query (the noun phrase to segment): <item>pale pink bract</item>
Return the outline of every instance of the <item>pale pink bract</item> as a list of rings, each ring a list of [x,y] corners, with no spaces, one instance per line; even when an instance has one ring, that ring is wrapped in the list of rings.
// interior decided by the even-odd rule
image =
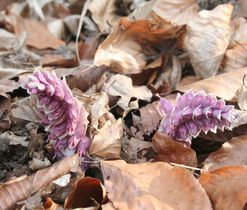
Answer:
[[[41,124],[45,126],[47,131],[49,131],[48,139],[51,142],[55,149],[55,154],[59,159],[65,156],[69,156],[77,152],[82,156],[84,156],[90,145],[90,139],[86,135],[87,124],[88,124],[87,118],[88,114],[84,108],[81,102],[74,98],[73,95],[64,78],[62,80],[56,76],[55,72],[50,73],[46,71],[42,71],[36,70],[29,78],[28,82],[24,86],[28,93],[34,95],[38,96],[39,106],[38,104],[39,111],[42,117]]]
[[[232,123],[235,119],[235,114],[234,107],[230,105],[226,105],[224,99],[217,100],[213,95],[208,95],[203,91],[195,93],[191,89],[182,95],[178,94],[176,99],[176,103],[172,104],[171,102],[164,98],[160,98],[160,111],[164,117],[160,125],[160,130],[170,136],[176,140],[184,142],[191,143],[192,137],[197,137],[201,131],[206,132],[211,131],[216,132],[217,128],[224,130],[225,127],[229,129]]]

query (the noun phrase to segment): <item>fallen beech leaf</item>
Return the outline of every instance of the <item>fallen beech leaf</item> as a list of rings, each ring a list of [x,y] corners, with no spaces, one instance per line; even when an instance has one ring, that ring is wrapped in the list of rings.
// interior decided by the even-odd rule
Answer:
[[[189,85],[193,83],[197,82],[201,80],[199,77],[193,76],[189,76],[185,77],[181,80],[179,82],[176,87],[178,89],[182,88],[184,86]]]
[[[195,92],[203,90],[207,93],[209,93],[223,99],[234,102],[237,102],[237,91],[242,84],[242,80],[244,75],[247,74],[247,68],[243,68],[238,70],[229,72],[205,79],[182,87],[178,88],[179,91],[185,92],[191,89],[195,91]]]
[[[229,141],[224,143],[220,149],[219,149],[215,152],[211,153],[207,159],[205,160],[203,169],[207,170],[205,171],[210,171],[226,166],[243,165],[247,165],[247,152],[246,154],[247,146],[247,135],[242,135],[244,136],[240,136],[233,138]]]
[[[215,210],[243,210],[246,204],[247,198],[247,178],[246,180],[247,172],[247,166],[228,166],[230,167],[225,167],[217,169],[213,171],[203,173],[199,178],[199,181],[203,187],[206,191]]]
[[[15,35],[3,29],[0,29],[0,52],[13,51],[17,50],[18,49],[20,45],[19,41]]]
[[[106,31],[110,31],[110,30],[116,23],[120,16],[117,15],[117,11],[116,2],[111,0],[100,0],[102,1],[96,0],[92,0],[94,1],[91,1],[88,8],[89,10],[92,14],[92,18],[97,25],[98,25],[99,29],[101,32]]]
[[[244,17],[246,17],[247,11],[247,2],[244,0],[238,0],[237,2],[236,9],[236,13],[235,11],[236,15]]]
[[[54,202],[49,196],[47,199],[46,197],[44,201],[43,202],[43,206],[45,210],[57,210],[59,207],[59,205]]]
[[[133,86],[131,78],[128,77],[124,75],[117,74],[117,75],[112,76],[103,87],[103,90],[109,94],[109,95],[116,96],[120,96],[121,98],[117,103],[119,106],[125,110],[127,110],[129,106],[128,107],[131,98],[133,97],[144,100],[149,101],[151,100],[152,94],[150,90],[145,86],[135,87]]]
[[[135,138],[130,138],[129,140],[128,136],[124,136],[124,137],[121,143],[121,158],[128,162],[129,163],[134,163],[143,162],[144,157],[146,161],[146,159],[142,154],[140,155],[138,154],[142,153],[143,150],[148,150],[151,146],[151,142],[146,141]]]
[[[212,76],[217,74],[219,68],[223,57],[229,43],[231,35],[231,31],[230,23],[233,6],[230,4],[224,4],[218,6],[210,11],[202,10],[204,11],[199,12],[199,15],[189,22],[187,26],[187,32],[185,36],[184,43],[185,48],[189,54],[192,65],[194,68],[196,75],[205,78]]]
[[[226,51],[225,57],[223,62],[223,66],[225,71],[231,71],[246,67],[247,67],[247,43],[243,43],[239,44],[236,44],[233,48]]]
[[[247,87],[245,83],[245,79],[246,75],[245,74],[243,78],[243,82],[242,86],[238,89],[237,93],[238,105],[239,106],[241,110],[247,111]]]
[[[180,40],[185,31],[185,27],[175,26],[170,24],[159,17],[152,12],[152,18],[144,19],[137,19],[131,22],[128,18],[121,18],[119,22],[115,27],[110,35],[104,41],[99,47],[95,55],[94,59],[94,63],[96,66],[105,65],[111,67],[113,71],[125,74],[134,74],[141,73],[144,68],[152,61],[156,60],[160,55],[164,53],[168,53],[173,50],[181,43],[176,40]]]
[[[163,133],[157,131],[153,138],[152,139],[152,147],[157,154],[158,154],[155,158],[156,161],[164,161],[170,163],[175,163],[195,167],[197,166],[197,161],[196,152],[192,149],[190,147],[186,147],[183,143],[176,141],[167,135]]]
[[[120,117],[117,121],[112,115],[111,119],[104,122],[103,127],[97,130],[93,136],[91,145],[89,149],[89,154],[91,155],[95,155],[104,158],[119,158],[120,156],[121,144],[121,140],[123,133],[123,125],[122,120]]]
[[[4,141],[8,142],[9,145],[22,145],[23,147],[27,147],[29,143],[27,140],[26,142],[27,138],[26,136],[18,136],[14,134],[14,133],[10,131],[6,131],[6,132],[0,134],[0,139],[4,139]]]
[[[11,115],[16,118],[23,119],[28,121],[35,122],[39,123],[41,119],[41,118],[38,113],[37,108],[35,108],[37,103],[37,98],[32,96],[33,97],[29,97],[25,98],[19,100],[13,104],[13,108],[11,110]]]
[[[229,45],[229,48],[231,48],[240,43],[247,43],[247,36],[246,38],[247,30],[247,22],[245,18],[235,18],[232,20],[232,24],[234,28],[234,32],[232,36],[231,41]]]
[[[35,20],[25,19],[19,16],[12,16],[8,17],[8,22],[14,27],[15,33],[18,37],[23,32],[27,32],[27,37],[26,44],[29,46],[34,47],[38,49],[44,49],[49,48],[56,49],[65,44],[64,43],[63,41],[56,38],[41,24]]]
[[[154,102],[154,103],[148,105],[137,110],[137,116],[134,111],[132,114],[133,126],[130,128],[131,132],[132,135],[137,137],[139,139],[143,140],[145,135],[150,135],[154,130],[158,130],[157,129],[162,118],[162,117],[158,110],[159,103],[158,102]]]
[[[208,210],[212,209],[210,202],[204,190],[190,172],[185,169],[177,167],[173,167],[169,164],[160,162],[152,163],[128,164],[120,159],[116,161],[105,161],[101,162],[102,169],[105,180],[105,185],[109,198],[113,203],[114,207],[120,210],[142,210],[171,209],[185,209]]]
[[[172,23],[172,24],[183,25],[188,23],[189,21],[194,19],[198,13],[199,7],[196,0],[156,0],[152,9],[154,12],[165,20]]]
[[[103,203],[106,197],[106,191],[104,187],[101,183],[99,179],[94,178],[90,177],[86,177],[81,179],[76,183],[75,189],[70,193],[66,199],[64,207],[67,209],[71,209],[80,208],[90,207],[100,205]]]
[[[63,176],[62,176],[57,179],[53,181],[53,183],[61,187],[64,187],[70,183],[71,174],[67,174]]]
[[[50,54],[44,55],[40,61],[40,65],[43,67],[51,66],[54,67],[60,67],[69,68],[78,66],[78,62],[75,56],[76,55],[74,55],[70,53],[65,54],[65,55],[61,53],[56,54],[52,53],[54,54]]]
[[[79,155],[72,155],[74,156],[64,158],[62,161],[56,163],[50,167],[45,169],[40,170],[33,175],[29,176],[23,176],[16,179],[12,181],[0,185],[0,205],[1,209],[13,209],[17,202],[23,200],[28,197],[53,180],[71,171],[77,171],[79,166]]]

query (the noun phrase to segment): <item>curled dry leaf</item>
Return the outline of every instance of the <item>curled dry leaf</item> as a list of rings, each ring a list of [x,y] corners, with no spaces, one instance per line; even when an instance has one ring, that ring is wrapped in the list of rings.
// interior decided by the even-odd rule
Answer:
[[[200,12],[199,11],[199,15],[189,22],[187,26],[187,32],[185,36],[184,43],[185,48],[189,54],[192,65],[194,68],[196,75],[205,78],[212,76],[217,74],[219,68],[225,52],[229,43],[232,31],[230,25],[231,16],[233,8],[232,4],[225,4],[217,6],[214,10],[209,11],[204,10]]]
[[[50,197],[46,198],[45,198],[43,202],[43,208],[46,210],[57,210],[59,207],[59,205],[54,202]]]
[[[223,66],[225,71],[229,71],[236,70],[242,68],[247,67],[247,43],[238,43],[240,44],[236,44],[233,48],[226,51],[225,57],[223,62]]]
[[[90,177],[86,177],[81,179],[76,183],[74,190],[70,193],[66,199],[64,207],[66,208],[64,209],[70,209],[83,208],[96,206],[101,205],[104,201],[106,197],[106,192],[105,187],[101,184],[100,180],[95,178]],[[99,208],[94,208],[97,209]]]
[[[139,210],[172,209],[185,209],[208,210],[212,209],[210,202],[205,192],[193,175],[185,169],[172,166],[166,163],[157,162],[155,163],[128,164],[121,160],[116,161],[103,161],[101,164],[105,181],[105,185],[109,198],[113,203],[114,207],[120,210],[128,210],[132,209]],[[179,197],[179,203],[177,200]]]
[[[179,25],[183,25],[188,23],[190,20],[194,19],[198,12],[199,7],[196,0],[156,0],[153,7],[153,11],[162,18],[167,21],[173,24]]]
[[[116,7],[116,2],[111,0],[100,0],[102,1],[96,0],[92,0],[94,1],[91,1],[88,8],[89,10],[92,14],[92,18],[97,25],[98,25],[100,31],[109,31],[116,23],[119,18],[119,17],[116,13],[117,8]]]
[[[133,86],[131,78],[128,77],[124,75],[117,74],[112,76],[103,87],[103,90],[112,96],[120,96],[121,98],[117,103],[119,106],[125,110],[127,110],[129,106],[130,99],[133,97],[144,100],[149,101],[150,101],[152,96],[152,92],[145,86],[143,86],[137,87]]]
[[[123,125],[122,120],[120,117],[117,121],[111,113],[108,113],[108,115],[109,119],[104,122],[103,127],[95,131],[91,145],[89,149],[89,154],[91,155],[95,155],[104,158],[119,158],[120,156],[121,144],[121,140],[123,133]]]
[[[33,175],[29,176],[24,176],[20,177],[15,180],[5,183],[0,186],[0,209],[4,210],[9,209],[13,209],[16,203],[27,198],[37,191],[42,187],[46,185],[53,180],[61,176],[66,174],[71,171],[77,171],[80,163],[78,154],[73,156],[64,158],[62,161],[56,163],[50,167],[45,169],[40,170]]]
[[[224,143],[220,149],[215,152],[211,153],[204,163],[204,167],[203,167],[206,171],[210,171],[226,166],[243,165],[247,165],[247,152],[246,154],[247,148],[247,135],[242,135],[244,136],[240,136],[233,138],[229,141]]]
[[[213,171],[202,173],[199,179],[199,181],[203,187],[206,191],[213,205],[215,210],[243,210],[246,204],[247,198],[247,187],[246,189],[247,183],[247,166],[228,166],[230,167],[225,167],[217,169]]]
[[[178,88],[179,91],[185,92],[191,89],[195,91],[195,92],[203,90],[207,93],[209,93],[223,99],[233,102],[237,102],[237,94],[236,94],[239,88],[242,84],[242,80],[245,74],[247,74],[247,68],[243,68],[238,70],[229,72],[215,76],[216,77],[211,77],[207,79],[201,80],[185,86]]]
[[[163,133],[159,132],[156,132],[156,133],[152,139],[152,147],[157,154],[158,154],[155,158],[156,161],[164,161],[170,163],[175,163],[195,167],[197,166],[197,161],[196,152],[189,147],[186,147],[183,143],[176,141],[167,135]]]
[[[119,22],[115,27],[111,34],[107,38],[99,47],[95,55],[94,64],[98,66],[101,65],[105,65],[111,67],[115,71],[126,74],[134,74],[141,73],[148,63],[149,62],[157,59],[160,55],[166,51],[166,53],[170,51],[175,49],[179,42],[177,44],[177,40],[180,40],[185,31],[185,27],[176,26],[172,25],[156,15],[155,13],[152,13],[152,17],[149,13],[146,15],[152,18],[144,19],[139,19],[136,17],[135,21],[131,21],[127,18],[121,18]]]

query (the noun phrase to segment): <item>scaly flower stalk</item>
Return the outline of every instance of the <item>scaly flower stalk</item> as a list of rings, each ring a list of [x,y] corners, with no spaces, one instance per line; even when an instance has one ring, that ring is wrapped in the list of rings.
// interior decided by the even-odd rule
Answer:
[[[230,127],[235,118],[234,106],[226,105],[224,99],[217,100],[213,95],[208,95],[203,91],[195,93],[191,90],[189,90],[181,96],[179,93],[177,96],[175,105],[163,98],[160,99],[160,111],[164,117],[160,125],[160,130],[170,136],[176,140],[191,143],[192,137],[197,137],[201,131],[206,133],[209,131],[216,132],[217,128],[224,130],[224,128],[230,129]]]
[[[54,147],[56,157],[61,158],[65,156],[69,156],[77,152],[82,156],[84,156],[90,145],[90,141],[86,134],[87,125],[88,123],[87,118],[88,114],[81,103],[74,97],[64,78],[62,80],[58,78],[54,72],[50,73],[46,71],[42,72],[37,69],[29,78],[28,82],[24,86],[28,93],[32,95],[37,95],[39,103],[38,108],[40,113],[42,117],[41,124],[45,126],[47,131],[49,131],[48,139]]]

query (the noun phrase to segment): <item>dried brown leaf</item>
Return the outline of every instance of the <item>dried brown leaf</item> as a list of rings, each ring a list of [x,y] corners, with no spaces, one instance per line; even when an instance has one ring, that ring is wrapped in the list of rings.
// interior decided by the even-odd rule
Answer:
[[[246,76],[243,77],[243,82],[242,86],[238,89],[237,94],[238,106],[239,106],[241,110],[247,111],[247,88],[245,82],[245,80]]]
[[[140,117],[139,115],[135,115],[135,112],[132,113],[133,126],[130,129],[132,136],[134,136],[138,138],[143,140],[145,135],[150,135],[154,130],[158,130],[157,129],[162,118],[162,117],[158,110],[159,103],[155,102],[153,103],[146,105],[148,106],[143,107],[138,110],[138,113],[140,113]]]
[[[117,22],[120,17],[117,14],[116,2],[111,0],[105,0],[97,1],[99,0],[94,0],[92,1],[91,1],[88,8],[89,10],[92,14],[92,18],[94,21],[98,26],[100,31],[110,31],[110,30]]]
[[[44,26],[35,20],[25,19],[19,16],[10,16],[8,17],[8,21],[14,27],[15,33],[19,37],[21,33],[25,32],[27,33],[27,37],[26,44],[29,46],[34,47],[38,49],[44,49],[49,48],[56,49],[65,44],[64,43],[63,41],[58,39],[51,34]]]
[[[116,103],[125,110],[127,110],[129,106],[130,99],[133,97],[144,100],[149,101],[151,100],[152,94],[150,90],[145,86],[143,86],[137,87],[133,86],[131,78],[128,77],[124,75],[117,74],[112,76],[103,87],[103,90],[112,96],[119,96],[122,98]]]
[[[242,135],[244,136],[240,136],[233,138],[229,141],[224,143],[220,149],[215,152],[211,153],[204,163],[204,167],[203,167],[206,171],[210,171],[226,166],[243,165],[247,165],[247,155],[246,151],[247,149],[247,135]]]
[[[172,166],[166,163],[157,162],[155,163],[128,164],[120,159],[116,161],[103,161],[101,164],[105,180],[105,184],[109,199],[113,202],[114,207],[120,210],[124,210],[133,209],[137,210],[172,209],[183,209],[208,210],[212,209],[210,202],[205,192],[193,175],[185,169]],[[177,200],[179,197],[179,203]]]
[[[234,32],[231,38],[231,41],[229,45],[229,48],[231,48],[240,43],[247,43],[247,39],[246,35],[247,31],[247,23],[245,18],[234,18],[232,21],[233,29],[234,27]]]
[[[99,179],[94,178],[90,177],[86,177],[81,179],[77,182],[75,187],[73,191],[70,193],[66,199],[64,207],[66,208],[64,209],[74,209],[79,208],[94,207],[98,206],[102,204],[106,196],[106,191],[104,187],[101,183]],[[97,209],[99,208],[94,208]]]
[[[16,179],[12,181],[5,183],[0,186],[0,208],[4,210],[7,209],[13,209],[17,202],[23,200],[28,197],[53,180],[71,171],[77,171],[79,166],[79,155],[75,155],[70,157],[65,158],[61,161],[56,163],[50,167],[45,169],[40,170],[33,175],[29,176],[23,176]]]
[[[95,155],[104,158],[119,158],[120,156],[121,144],[121,140],[123,133],[123,123],[121,118],[120,117],[117,121],[112,114],[108,113],[107,116],[108,114],[109,119],[104,122],[103,121],[103,126],[95,131],[92,138],[92,142],[89,151],[90,155]]]
[[[229,101],[236,102],[237,102],[237,92],[239,88],[240,88],[242,84],[242,80],[245,74],[247,74],[247,68],[243,68],[238,70],[229,72],[212,77],[184,86],[180,88],[178,88],[179,91],[186,92],[186,91],[191,89],[195,91],[195,92],[203,90],[207,93],[210,93],[218,97]]]
[[[153,61],[157,59],[163,52],[168,52],[175,49],[178,44],[176,40],[180,40],[185,31],[183,27],[171,25],[170,23],[166,22],[157,16],[158,15],[153,14],[153,17],[148,19],[136,20],[131,22],[128,18],[121,18],[119,22],[115,27],[111,34],[107,38],[99,47],[95,55],[94,64],[98,66],[101,65],[105,65],[111,67],[115,71],[120,73],[129,74],[134,74],[141,73],[148,63],[149,60]]]
[[[217,169],[213,171],[202,173],[199,179],[199,181],[203,187],[206,191],[210,199],[215,210],[243,210],[246,204],[247,198],[247,187],[246,189],[247,183],[247,166],[228,166],[230,167],[225,167]]]
[[[183,143],[179,142],[176,141],[165,134],[160,132],[156,132],[156,133],[152,139],[152,147],[157,154],[158,154],[155,158],[156,161],[164,161],[170,163],[175,163],[195,167],[197,166],[197,161],[196,152],[189,147],[186,147]]]
[[[217,73],[224,55],[230,40],[232,30],[230,26],[231,14],[232,14],[233,6],[230,4],[224,4],[218,6],[210,11],[204,10],[200,12],[198,16],[189,22],[187,26],[187,32],[185,36],[184,43],[185,48],[189,54],[192,65],[194,68],[196,75],[205,78],[218,74]]]
[[[198,13],[199,7],[196,0],[156,0],[152,9],[155,13],[168,22],[173,23],[171,24],[182,25],[187,24],[188,22],[196,17]]]
[[[223,63],[224,70],[227,71],[231,71],[246,67],[247,67],[247,43],[238,43],[240,44],[236,44],[233,48],[226,51],[225,56]]]
[[[37,106],[37,98],[35,97],[30,97],[32,96],[25,98],[21,99],[15,103],[14,102],[13,107],[11,110],[11,115],[16,118],[21,119],[22,119],[33,122],[40,122],[40,117],[38,114],[36,104]]]

